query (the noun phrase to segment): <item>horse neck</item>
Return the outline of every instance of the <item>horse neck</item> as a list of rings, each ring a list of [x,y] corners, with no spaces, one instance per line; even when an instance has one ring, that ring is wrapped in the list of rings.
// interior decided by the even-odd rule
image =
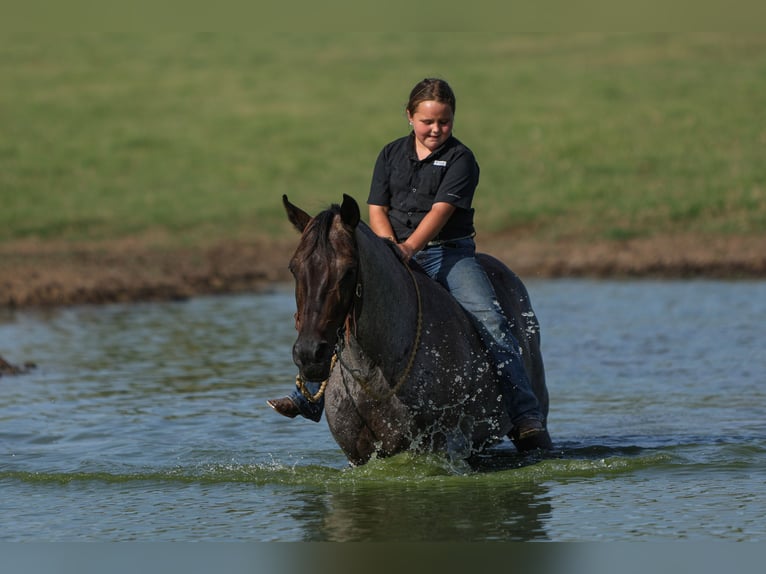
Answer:
[[[357,324],[357,339],[368,354],[385,356],[392,354],[396,357],[401,349],[408,346],[414,336],[417,317],[417,296],[410,272],[393,251],[390,246],[373,234],[369,228],[361,224],[356,233],[359,262],[359,282],[361,286],[361,293],[360,311],[356,318]]]

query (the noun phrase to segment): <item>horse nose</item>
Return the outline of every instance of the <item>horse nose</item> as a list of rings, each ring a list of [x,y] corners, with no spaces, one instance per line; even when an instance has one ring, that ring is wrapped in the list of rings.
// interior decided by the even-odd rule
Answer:
[[[293,348],[293,360],[308,380],[313,380],[321,376],[331,358],[332,352],[332,348],[329,342],[323,340],[317,341],[303,338],[299,338],[296,342]]]

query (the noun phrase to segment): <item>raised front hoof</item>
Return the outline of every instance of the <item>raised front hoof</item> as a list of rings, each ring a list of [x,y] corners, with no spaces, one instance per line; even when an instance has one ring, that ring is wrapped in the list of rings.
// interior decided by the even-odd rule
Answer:
[[[537,450],[552,450],[553,446],[550,436],[540,420],[534,419],[528,419],[518,424],[508,435],[519,452],[527,452]]]
[[[280,398],[267,400],[267,404],[278,413],[289,418],[294,418],[301,413],[299,408],[293,400],[288,397],[284,397]]]

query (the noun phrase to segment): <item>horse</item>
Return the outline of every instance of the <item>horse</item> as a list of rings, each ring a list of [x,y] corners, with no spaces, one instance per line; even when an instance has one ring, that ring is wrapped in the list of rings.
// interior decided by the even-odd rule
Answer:
[[[447,290],[412,263],[405,264],[394,242],[379,237],[361,220],[359,206],[353,198],[345,194],[341,205],[334,204],[313,217],[282,196],[288,219],[302,236],[288,266],[295,280],[297,338],[291,352],[299,373],[295,382],[309,400],[316,401],[324,395],[326,420],[334,439],[352,465],[362,465],[374,457],[388,457],[407,450],[448,453],[452,457],[467,459],[504,439],[513,424],[503,406],[500,383],[488,352],[468,315]],[[540,346],[540,328],[525,286],[516,274],[494,257],[478,253],[521,347],[524,366],[544,417],[548,415],[548,395]],[[322,382],[318,392],[310,394],[305,382]]]

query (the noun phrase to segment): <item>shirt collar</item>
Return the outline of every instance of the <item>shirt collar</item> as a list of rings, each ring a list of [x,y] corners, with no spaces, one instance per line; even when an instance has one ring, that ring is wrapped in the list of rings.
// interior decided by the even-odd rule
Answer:
[[[417,156],[415,144],[415,136],[414,131],[411,131],[409,135],[408,148],[408,157],[412,160],[416,162],[426,163],[431,161],[436,158],[452,145],[455,140],[454,135],[451,134],[447,140],[438,148],[432,151],[428,156],[421,160]]]

